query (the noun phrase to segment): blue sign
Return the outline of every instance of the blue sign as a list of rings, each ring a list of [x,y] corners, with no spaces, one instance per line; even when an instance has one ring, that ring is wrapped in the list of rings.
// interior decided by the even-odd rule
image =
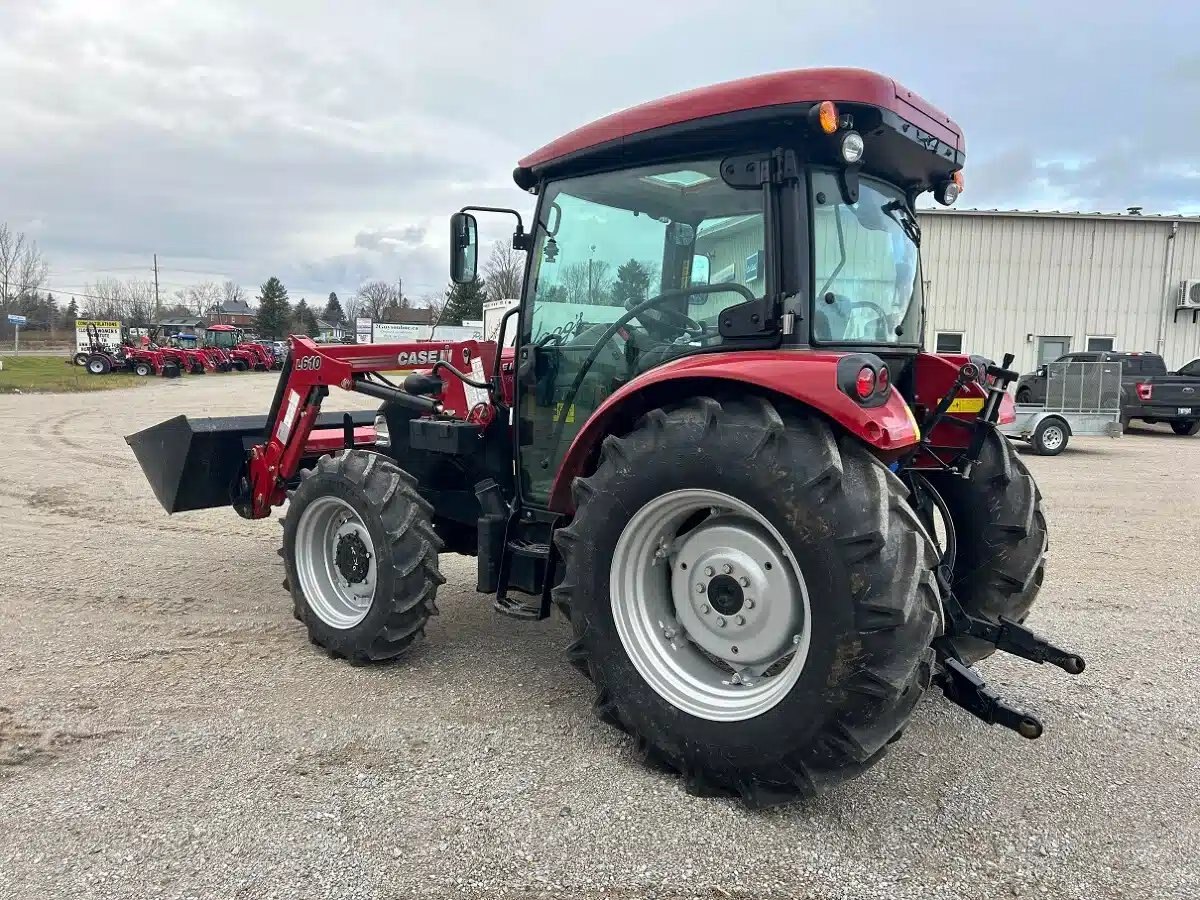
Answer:
[[[7,318],[9,322],[15,325],[25,325],[27,321],[27,317],[21,315],[9,314]]]

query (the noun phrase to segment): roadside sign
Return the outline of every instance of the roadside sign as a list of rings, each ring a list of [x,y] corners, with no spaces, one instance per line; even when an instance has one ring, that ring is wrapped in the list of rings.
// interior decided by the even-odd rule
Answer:
[[[8,314],[7,319],[14,327],[14,354],[19,354],[19,336],[21,326],[26,324],[27,317],[15,314]]]
[[[358,317],[356,320],[356,343],[363,344],[372,342],[372,319],[368,317]]]

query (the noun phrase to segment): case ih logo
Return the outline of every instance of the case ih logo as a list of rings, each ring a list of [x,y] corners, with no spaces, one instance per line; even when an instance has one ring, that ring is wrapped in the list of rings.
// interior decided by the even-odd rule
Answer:
[[[304,370],[315,371],[320,369],[323,361],[320,356],[308,356],[299,358],[294,365],[299,370]]]
[[[451,349],[427,350],[407,352],[400,352],[397,357],[398,364],[402,366],[407,365],[432,364],[441,361],[449,361],[451,357]]]

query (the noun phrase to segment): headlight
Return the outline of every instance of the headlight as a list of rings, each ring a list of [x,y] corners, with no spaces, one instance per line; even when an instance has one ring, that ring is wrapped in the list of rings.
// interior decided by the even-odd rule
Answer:
[[[387,420],[383,415],[377,415],[374,422],[375,436],[375,446],[382,448],[390,448],[391,444]]]
[[[864,141],[861,135],[856,132],[851,131],[845,133],[841,140],[841,155],[844,161],[848,164],[855,164],[861,160],[865,149]]]

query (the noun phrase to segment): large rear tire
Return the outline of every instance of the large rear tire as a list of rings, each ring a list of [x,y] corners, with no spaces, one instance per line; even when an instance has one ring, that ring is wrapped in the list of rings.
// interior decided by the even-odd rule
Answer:
[[[320,458],[314,470],[301,471],[302,483],[293,495],[284,523],[283,551],[296,617],[307,626],[311,641],[334,655],[359,665],[394,658],[422,636],[428,618],[437,612],[434,595],[444,580],[437,563],[441,542],[432,528],[432,506],[417,493],[415,480],[386,457],[370,451],[351,450]]]
[[[871,766],[898,736],[931,679],[934,656],[929,643],[941,632],[941,606],[932,572],[937,554],[898,480],[853,438],[839,441],[826,423],[801,410],[781,412],[768,399],[696,399],[675,409],[650,411],[626,437],[606,437],[595,473],[574,481],[575,519],[555,535],[564,559],[564,576],[553,597],[572,624],[575,639],[567,656],[596,683],[595,709],[601,718],[632,734],[645,755],[683,775],[693,793],[734,792],[754,807],[810,796]],[[742,667],[749,646],[761,665]]]
[[[111,362],[109,358],[102,354],[93,354],[89,356],[86,367],[89,374],[96,375],[101,375],[108,374],[111,370]]]
[[[954,595],[969,613],[997,622],[1000,616],[1022,623],[1027,616],[1043,583],[1048,538],[1046,521],[1041,509],[1041,493],[1029,471],[1009,441],[994,429],[985,441],[980,458],[969,479],[935,472],[926,476],[945,500],[953,517],[957,541],[953,583]],[[955,646],[969,663],[991,656],[996,647],[974,638],[955,638]]]

